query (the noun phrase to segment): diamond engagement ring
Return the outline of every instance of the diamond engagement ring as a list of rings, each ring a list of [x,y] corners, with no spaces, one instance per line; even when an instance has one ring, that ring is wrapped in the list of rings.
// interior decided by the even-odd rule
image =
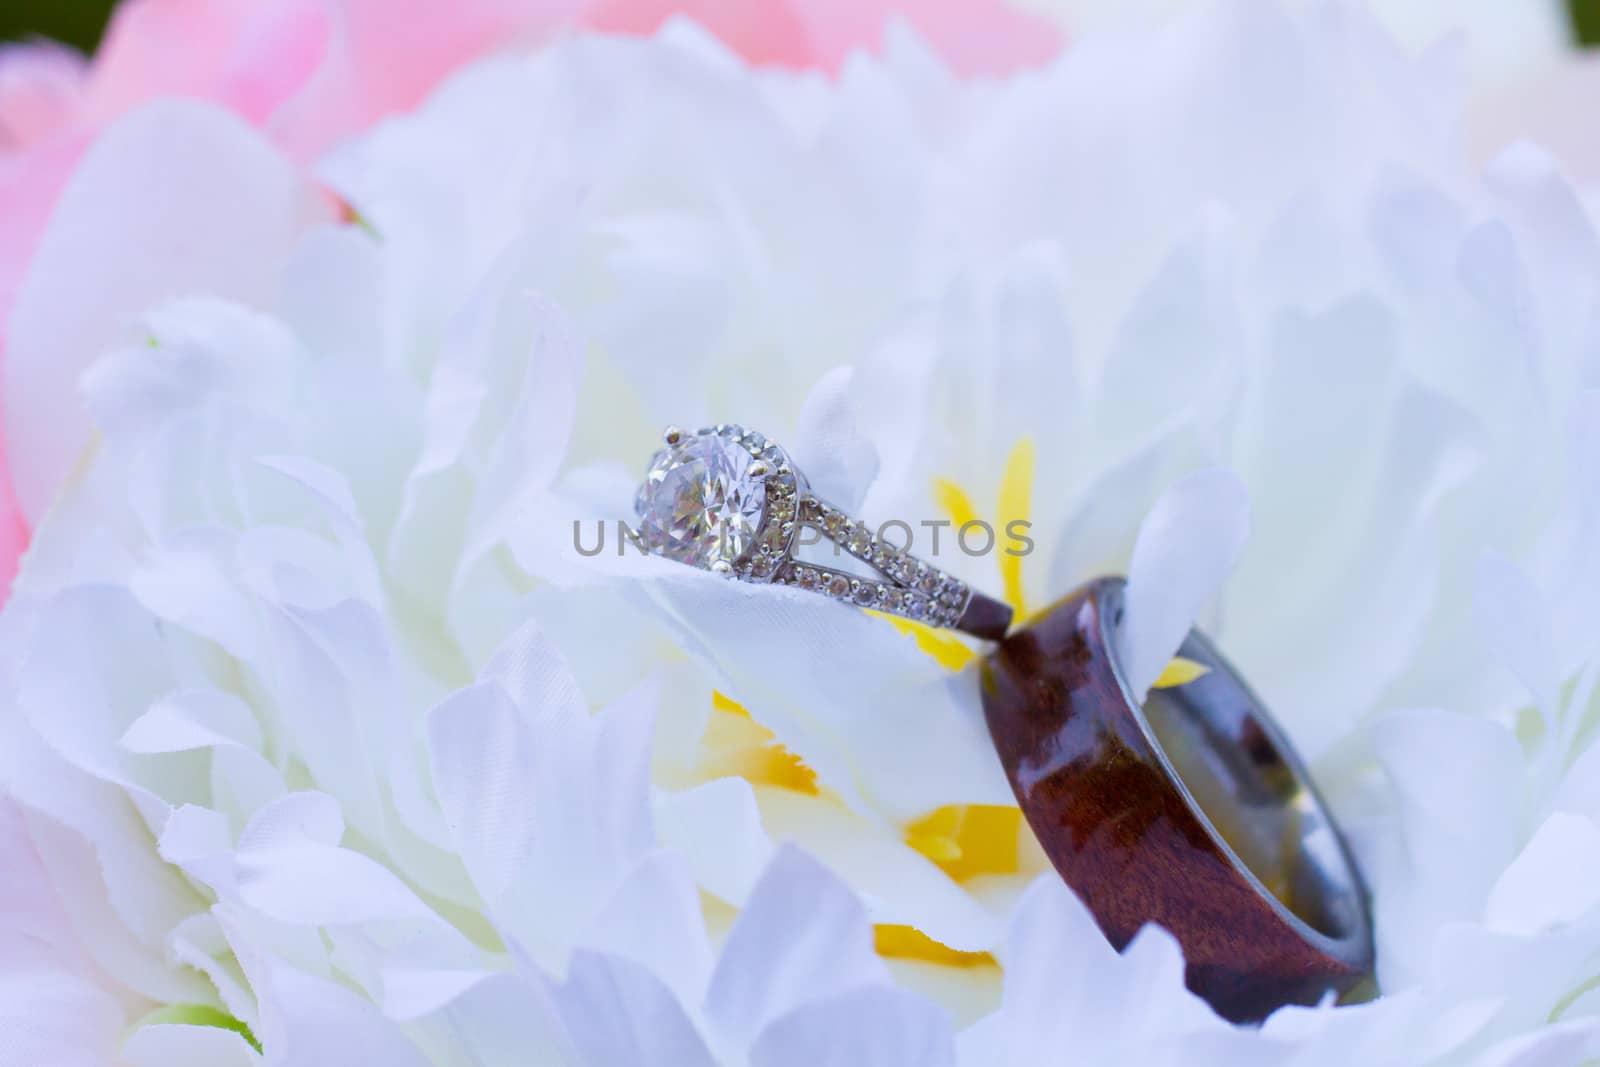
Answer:
[[[652,553],[744,581],[787,585],[937,627],[950,627],[986,640],[1003,639],[1014,614],[1007,604],[976,592],[964,582],[912,556],[869,527],[816,497],[783,448],[760,434],[735,425],[718,425],[691,433],[672,427],[664,432],[665,447],[654,456],[636,499],[644,547]],[[873,577],[797,559],[801,529],[813,529],[843,553],[872,569]]]

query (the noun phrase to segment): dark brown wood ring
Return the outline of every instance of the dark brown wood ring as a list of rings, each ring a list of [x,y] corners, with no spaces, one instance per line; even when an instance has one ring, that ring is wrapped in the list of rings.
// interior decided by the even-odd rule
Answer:
[[[1182,687],[1153,690],[1142,709],[1130,694],[1111,640],[1121,614],[1123,580],[1103,577],[1070,594],[1033,623],[1008,636],[983,662],[982,693],[988,728],[1022,810],[1055,868],[1085,902],[1111,943],[1120,950],[1147,923],[1157,923],[1176,936],[1185,953],[1187,985],[1229,1020],[1259,1020],[1284,1003],[1314,1004],[1329,991],[1343,994],[1371,974],[1374,953],[1367,896],[1358,868],[1328,810],[1287,740],[1248,687],[1202,634],[1192,631],[1179,652],[1210,670]]]

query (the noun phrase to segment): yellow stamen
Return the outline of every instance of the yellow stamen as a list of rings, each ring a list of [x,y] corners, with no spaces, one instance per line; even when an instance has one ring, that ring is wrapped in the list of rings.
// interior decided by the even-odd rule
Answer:
[[[1152,684],[1153,689],[1175,688],[1189,683],[1209,673],[1210,667],[1180,656],[1174,658]]]
[[[820,794],[815,772],[801,758],[776,740],[772,732],[753,720],[746,708],[719,691],[713,690],[712,701],[714,710],[702,740],[702,754],[699,765],[706,777],[738,776],[757,784],[766,784],[813,796]]]
[[[1006,531],[1010,524],[1018,520],[1031,521],[1031,499],[1034,465],[1034,446],[1030,437],[1023,437],[1013,449],[1007,460],[999,491],[997,540],[1004,598],[1013,608],[1018,619],[1025,619],[1027,615],[1022,582],[1022,567],[1025,556],[1008,554],[1004,548],[1011,545]]]
[[[998,966],[992,953],[965,951],[953,949],[935,940],[911,925],[881,924],[874,927],[875,949],[880,956],[893,959],[911,959],[958,967]]]
[[[1006,528],[1017,520],[1030,521],[1035,453],[1032,437],[1024,436],[1015,445],[1007,458],[1000,485],[997,510],[999,523],[996,536],[1003,595],[1014,610],[1018,624],[1029,621],[1023,586],[1023,564],[1025,556],[1006,554],[1005,549],[1010,543]],[[883,615],[904,632],[913,634],[919,647],[949,669],[957,671],[965,668],[977,655],[969,646],[950,636],[927,626]],[[956,530],[978,517],[970,496],[961,486],[948,479],[935,479],[934,492],[940,507],[949,514]],[[1154,682],[1153,688],[1172,688],[1195,680],[1208,672],[1209,668],[1177,656]]]
[[[950,805],[935,810],[907,827],[905,840],[908,845],[925,856],[956,881],[987,874],[1010,874],[1018,870],[1018,846],[1022,812],[1017,807],[1000,805]]]
[[[945,479],[936,479],[934,485],[935,494],[941,508],[950,516],[954,527],[958,530],[967,523],[978,520],[977,512],[965,490],[953,482]]]
[[[910,634],[919,648],[949,670],[960,671],[977,657],[977,653],[961,640],[948,633],[924,624],[879,612],[874,611],[869,613],[884,619],[903,633]]]

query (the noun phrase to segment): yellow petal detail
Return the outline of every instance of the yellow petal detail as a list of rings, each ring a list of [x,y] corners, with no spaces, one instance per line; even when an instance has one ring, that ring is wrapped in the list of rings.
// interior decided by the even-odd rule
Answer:
[[[958,967],[997,966],[997,962],[991,953],[963,951],[953,949],[935,940],[911,925],[881,924],[874,927],[875,949],[880,956],[892,959],[911,959]]]
[[[949,805],[935,810],[907,827],[905,842],[938,866],[954,880],[961,881],[978,875],[1014,873],[1018,868],[1018,847],[1022,813],[1016,807],[1001,805]]]
[[[1012,544],[1006,530],[1011,523],[1019,520],[1030,521],[1035,451],[1031,437],[1023,437],[1013,449],[1007,460],[999,492],[995,551],[999,552],[999,567],[1002,579],[1004,598],[1013,608],[1019,620],[1027,617],[1022,578],[1022,567],[1025,556],[1008,554],[1006,548]]]
[[[951,634],[925,624],[872,610],[870,614],[885,620],[903,633],[911,635],[919,648],[949,670],[961,671],[979,655],[973,648]]]
[[[908,834],[906,842],[909,846],[941,866],[961,860],[963,854],[960,844],[954,838],[936,834]]]
[[[1152,684],[1152,688],[1159,689],[1180,687],[1209,673],[1211,668],[1203,664],[1181,657],[1174,657],[1158,677]]]
[[[954,528],[958,529],[967,523],[978,519],[977,513],[968,494],[957,483],[944,479],[935,479],[934,490],[939,506],[950,516]]]
[[[247,1024],[224,1011],[209,1005],[194,1003],[177,1003],[158,1008],[137,1020],[133,1029],[157,1025],[178,1025],[215,1028],[232,1031],[239,1034],[258,1054],[263,1049]]]
[[[809,795],[819,795],[819,789],[815,773],[800,757],[776,740],[772,732],[755,721],[745,707],[719,691],[713,690],[713,712],[701,741],[700,772],[706,778],[733,776],[742,777],[753,783],[770,785]]]

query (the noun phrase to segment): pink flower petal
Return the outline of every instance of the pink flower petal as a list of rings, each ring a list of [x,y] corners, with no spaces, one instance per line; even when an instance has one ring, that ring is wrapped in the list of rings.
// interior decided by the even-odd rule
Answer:
[[[333,22],[320,0],[278,0],[244,24],[214,90],[217,98],[254,124],[261,124],[309,83],[328,54]]]
[[[667,19],[677,14],[689,18],[702,25],[749,62],[767,65],[801,67],[821,65],[823,61],[808,28],[786,0],[596,0],[584,20],[591,28],[615,34],[653,35]]]
[[[273,295],[280,262],[317,210],[303,177],[258,133],[233,116],[207,104],[187,100],[154,102],[115,125],[87,154],[61,196],[27,270],[8,321],[1,397],[13,487],[24,516],[35,522],[49,506],[92,432],[79,391],[78,377],[99,354],[136,336],[139,314],[161,301],[200,293],[250,303]]]
[[[234,48],[257,5],[249,0],[130,0],[117,7],[94,62],[83,121],[96,126],[117,117],[138,104],[158,96],[210,96],[228,66]]]
[[[268,131],[296,159],[309,160],[339,138],[357,132],[386,115],[415,107],[450,72],[512,40],[536,37],[576,15],[582,0],[458,0],[446,4],[433,0],[329,0],[331,29],[324,60],[300,92],[270,119]]]
[[[1595,136],[1594,101],[1600,98],[1600,55],[1577,53],[1540,71],[1537,75],[1507,89],[1482,94],[1472,100],[1467,117],[1467,137],[1474,157],[1485,162],[1514,140],[1531,140],[1544,146],[1560,160],[1569,177],[1581,184],[1600,184],[1600,137]]]
[[[6,464],[4,440],[0,438],[0,607],[6,602],[22,554],[28,543],[28,531],[16,503],[10,481],[9,469]]]
[[[960,75],[999,75],[1047,62],[1059,52],[1064,42],[1059,26],[1048,19],[1018,10],[1008,3],[989,0],[964,4],[906,4],[900,12]]]
[[[962,4],[924,4],[893,0],[685,0],[597,0],[584,20],[590,27],[611,33],[653,34],[668,17],[681,14],[701,24],[748,61],[758,64],[836,71],[852,51],[879,48],[888,22],[897,17],[907,20],[961,74],[998,74],[1047,59],[1061,47],[1060,32],[1052,22],[991,0]]]
[[[29,43],[0,46],[0,157],[23,150],[66,125],[72,120],[80,103],[86,74],[86,63],[77,53],[58,45]]]

